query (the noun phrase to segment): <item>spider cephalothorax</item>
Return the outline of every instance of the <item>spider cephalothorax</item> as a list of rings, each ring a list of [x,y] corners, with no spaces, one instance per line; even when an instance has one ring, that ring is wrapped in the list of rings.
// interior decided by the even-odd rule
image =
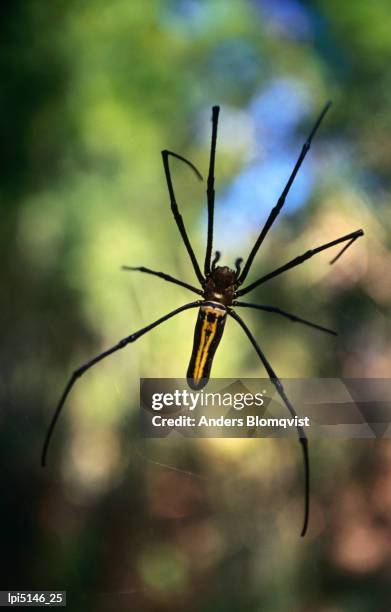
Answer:
[[[238,284],[237,273],[233,270],[226,266],[219,266],[213,268],[206,278],[204,288],[204,295],[206,300],[218,302],[226,306],[230,306],[235,297]]]

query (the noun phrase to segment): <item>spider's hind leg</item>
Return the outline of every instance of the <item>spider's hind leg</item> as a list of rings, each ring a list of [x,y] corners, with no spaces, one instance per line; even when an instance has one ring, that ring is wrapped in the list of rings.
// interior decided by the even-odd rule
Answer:
[[[295,409],[286,394],[282,384],[248,327],[238,314],[232,310],[228,310],[229,315],[237,321],[244,331],[255,349],[270,379],[284,403],[290,413],[294,418],[298,416]],[[310,493],[310,467],[309,462],[308,439],[302,426],[298,424],[296,427],[300,443],[302,447],[304,470],[304,517],[301,535],[303,537],[307,530],[309,515]]]
[[[141,329],[122,339],[113,346],[95,357],[75,370],[68,381],[66,386],[61,396],[51,420],[43,445],[41,460],[42,468],[46,465],[47,454],[52,435],[56,424],[66,400],[70,392],[77,380],[81,377],[93,366],[109,356],[133,342],[152,329],[179,313],[192,308],[199,307],[202,302],[199,300],[180,307],[161,317],[152,323]]]

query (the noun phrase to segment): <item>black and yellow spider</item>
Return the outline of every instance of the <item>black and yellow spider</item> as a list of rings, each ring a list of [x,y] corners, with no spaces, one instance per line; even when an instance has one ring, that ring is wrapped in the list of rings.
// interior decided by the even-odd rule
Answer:
[[[177,158],[189,166],[202,181],[202,176],[194,165],[182,156],[167,150],[162,151],[163,163],[173,215],[188,253],[201,288],[197,288],[162,272],[157,272],[144,267],[122,267],[127,270],[138,271],[154,275],[182,287],[199,295],[201,299],[184,305],[167,314],[145,327],[124,338],[74,371],[64,390],[50,424],[45,440],[42,453],[42,465],[45,465],[49,443],[56,423],[66,399],[77,379],[97,363],[136,340],[158,325],[183,311],[193,308],[199,309],[195,330],[193,348],[187,373],[188,384],[193,389],[202,389],[209,380],[213,359],[223,333],[227,315],[233,318],[241,327],[253,346],[278,393],[292,416],[297,416],[294,408],[287,396],[279,379],[250,330],[235,310],[238,306],[275,313],[325,332],[335,335],[333,331],[272,306],[248,303],[236,299],[245,295],[263,283],[301,264],[320,252],[342,243],[346,243],[342,249],[330,263],[334,263],[351,244],[365,232],[360,229],[305,252],[246,286],[242,287],[255,257],[262,243],[282,208],[299,169],[309,149],[314,135],[332,103],[328,102],[323,109],[302,149],[291,175],[277,203],[271,211],[243,267],[241,258],[236,260],[234,269],[217,265],[221,254],[217,250],[212,262],[212,254],[215,192],[214,187],[214,174],[218,120],[220,108],[216,105],[212,110],[212,134],[210,160],[207,184],[208,227],[204,269],[202,273],[188,237],[177,203],[171,177],[169,162],[169,156]],[[309,464],[308,441],[302,426],[297,426],[298,436],[302,446],[305,472],[304,519],[301,535],[305,535],[307,529],[309,514]]]

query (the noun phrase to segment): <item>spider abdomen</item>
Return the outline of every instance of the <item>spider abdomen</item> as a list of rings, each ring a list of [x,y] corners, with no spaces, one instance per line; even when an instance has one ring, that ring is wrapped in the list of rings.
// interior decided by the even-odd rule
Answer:
[[[209,379],[214,356],[221,339],[226,321],[227,311],[223,305],[217,302],[205,302],[201,306],[199,311],[194,334],[193,348],[187,373],[187,380],[189,387],[195,390],[203,388],[207,383]]]

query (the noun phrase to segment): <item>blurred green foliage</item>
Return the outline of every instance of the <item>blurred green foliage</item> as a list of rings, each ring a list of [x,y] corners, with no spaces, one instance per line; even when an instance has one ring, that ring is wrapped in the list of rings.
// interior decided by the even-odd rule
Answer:
[[[229,204],[232,188],[247,171],[287,156],[292,167],[309,127],[327,98],[335,101],[303,169],[303,188],[290,195],[298,201],[276,224],[256,260],[252,279],[311,247],[363,226],[366,235],[331,269],[327,253],[256,291],[251,300],[276,305],[339,330],[336,341],[267,314],[243,313],[280,377],[334,376],[383,377],[391,376],[391,204],[390,200],[391,136],[391,18],[388,3],[287,0],[154,0],[150,2],[24,2],[16,0],[1,7],[1,257],[2,273],[1,414],[3,485],[1,509],[3,568],[0,588],[67,589],[69,610],[326,611],[380,611],[389,609],[391,452],[387,442],[318,440],[311,450],[313,491],[311,527],[306,540],[298,539],[302,500],[300,455],[296,444],[288,440],[140,441],[137,426],[139,377],[184,377],[190,353],[196,313],[186,312],[91,371],[73,390],[56,433],[46,472],[39,468],[39,455],[45,429],[64,382],[75,366],[189,299],[184,290],[151,277],[119,271],[122,264],[143,265],[196,282],[171,215],[159,151],[167,147],[191,159],[206,175],[209,151],[210,108],[217,103],[222,107],[216,166],[217,216],[216,248],[222,248],[226,265],[249,250],[274,199],[269,183],[238,189],[233,209]],[[205,193],[187,168],[178,163],[174,169],[176,189],[188,232],[201,262],[205,241]],[[228,325],[212,374],[223,377],[264,376],[250,345],[233,324]],[[273,102],[262,115],[256,115],[267,94]],[[281,190],[288,176],[285,167],[276,178]],[[269,203],[261,210],[254,186]],[[288,128],[277,138],[279,124]]]

